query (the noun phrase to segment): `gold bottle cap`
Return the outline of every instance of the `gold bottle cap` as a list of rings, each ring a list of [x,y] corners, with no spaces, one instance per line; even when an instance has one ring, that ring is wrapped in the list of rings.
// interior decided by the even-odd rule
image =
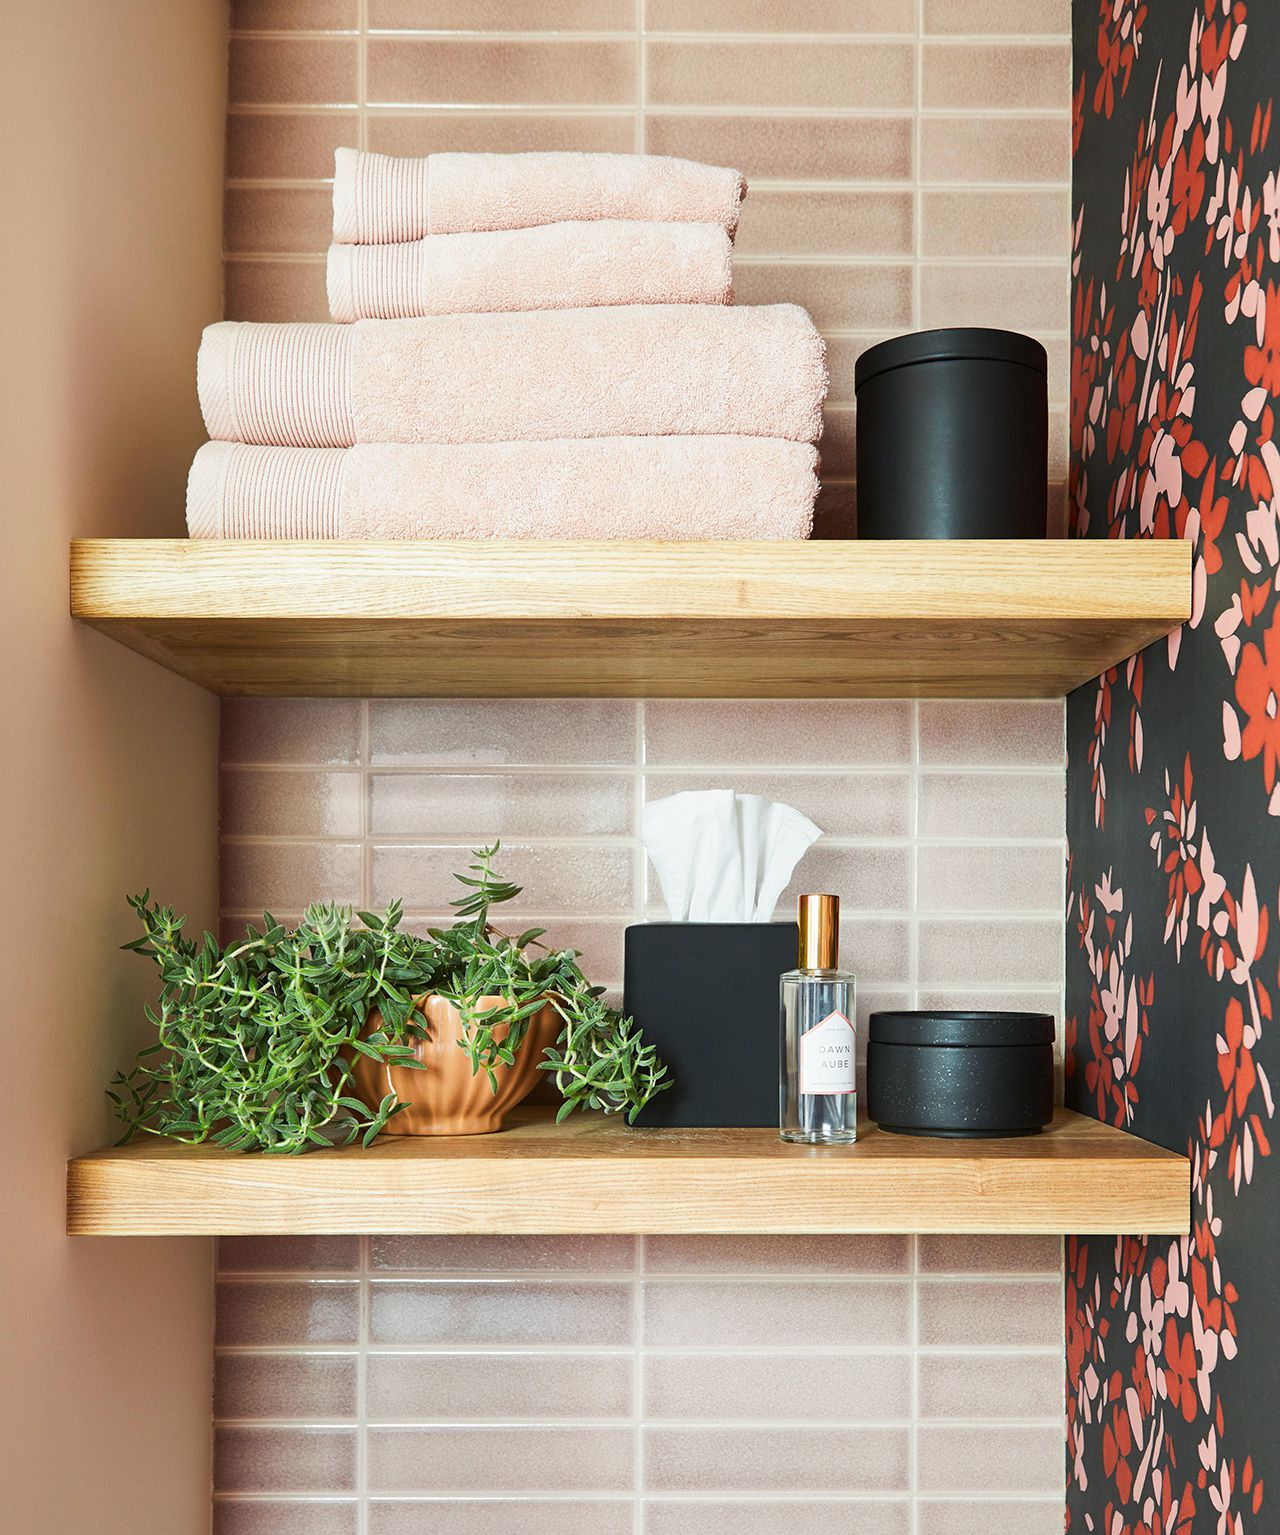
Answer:
[[[839,897],[832,894],[807,894],[801,896],[799,902],[799,968],[833,970],[838,967],[839,919]]]

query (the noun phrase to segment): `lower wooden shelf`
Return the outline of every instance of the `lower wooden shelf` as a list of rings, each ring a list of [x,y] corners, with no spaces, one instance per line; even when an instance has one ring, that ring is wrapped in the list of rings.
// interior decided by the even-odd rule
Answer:
[[[68,1231],[74,1235],[192,1235],[362,1233],[838,1233],[842,1232],[1180,1234],[1190,1229],[1190,1164],[1185,1158],[1063,1108],[1042,1136],[1006,1140],[952,1141],[900,1137],[863,1124],[854,1148],[786,1146],[771,1129],[639,1130],[596,1116],[579,1116],[555,1127],[548,1111],[522,1110],[500,1134],[479,1137],[385,1138],[372,1148],[319,1152],[293,1158],[246,1155],[151,1140],[74,1159],[68,1165]]]

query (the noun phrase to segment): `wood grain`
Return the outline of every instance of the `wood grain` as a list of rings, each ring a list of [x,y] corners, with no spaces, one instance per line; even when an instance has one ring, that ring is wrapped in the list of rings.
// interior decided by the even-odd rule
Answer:
[[[1190,1167],[1187,1159],[1064,1109],[1040,1137],[977,1142],[930,1140],[890,1135],[864,1123],[854,1147],[814,1148],[783,1144],[771,1130],[634,1130],[596,1116],[577,1116],[557,1128],[546,1111],[525,1109],[514,1114],[509,1130],[491,1136],[384,1139],[372,1148],[312,1153],[298,1158],[240,1155],[152,1140],[75,1159],[68,1164],[68,1232],[74,1235],[345,1233],[758,1233],[918,1232],[1182,1234],[1190,1228]]]
[[[725,543],[275,543],[168,540],[78,540],[71,551],[72,615],[207,688],[222,694],[339,696],[1058,697],[1172,630],[1190,614],[1190,546],[1182,541],[1072,541]]]

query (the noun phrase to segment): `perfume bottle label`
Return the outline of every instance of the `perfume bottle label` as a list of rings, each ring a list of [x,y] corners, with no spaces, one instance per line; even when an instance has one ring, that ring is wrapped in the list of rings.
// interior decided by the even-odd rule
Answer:
[[[799,1091],[805,1095],[850,1095],[856,1091],[856,1061],[854,1029],[842,1013],[835,1010],[801,1037],[799,1049],[800,1056]]]

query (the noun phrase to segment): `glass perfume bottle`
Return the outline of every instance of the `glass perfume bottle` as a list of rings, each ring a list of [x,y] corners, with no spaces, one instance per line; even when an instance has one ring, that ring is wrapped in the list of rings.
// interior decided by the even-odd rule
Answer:
[[[839,897],[830,894],[802,895],[799,905],[799,967],[782,975],[780,982],[780,1133],[784,1141],[814,1144],[851,1144],[856,1138],[857,1102],[856,1088],[855,975],[838,967]]]

